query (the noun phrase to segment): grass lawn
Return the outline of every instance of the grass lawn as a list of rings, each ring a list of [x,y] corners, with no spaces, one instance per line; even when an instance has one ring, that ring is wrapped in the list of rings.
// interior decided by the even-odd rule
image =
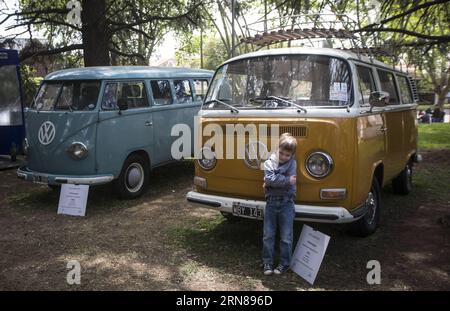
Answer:
[[[419,124],[419,149],[423,150],[438,149],[450,149],[450,123],[433,123],[431,124]]]
[[[430,104],[422,104],[420,102],[417,108],[417,110],[425,110],[429,108],[430,108],[434,109],[435,107],[434,105]],[[444,109],[450,109],[450,104],[444,104]]]
[[[117,200],[110,185],[90,188],[87,214],[84,218],[56,214],[60,194],[43,185],[29,183],[18,179],[14,170],[0,171],[0,290],[247,290],[448,290],[450,286],[450,214],[450,193],[447,188],[450,177],[450,123],[419,124],[419,147],[424,160],[413,168],[413,191],[407,196],[395,195],[390,184],[382,189],[381,224],[376,233],[366,238],[357,238],[347,234],[345,225],[308,223],[314,228],[330,236],[331,240],[316,280],[313,287],[294,273],[290,272],[278,277],[268,277],[263,275],[260,267],[263,231],[262,222],[242,219],[229,222],[218,212],[185,202],[185,194],[191,190],[194,171],[193,161],[175,163],[155,169],[151,174],[149,191],[137,200]],[[82,268],[81,285],[67,285],[67,264],[69,260],[78,260]],[[367,262],[378,259],[382,267],[381,285],[367,284]],[[294,242],[298,241],[303,223],[294,223]]]

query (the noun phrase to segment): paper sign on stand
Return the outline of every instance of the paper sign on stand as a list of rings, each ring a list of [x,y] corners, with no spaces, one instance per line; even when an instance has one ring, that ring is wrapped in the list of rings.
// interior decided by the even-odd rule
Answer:
[[[303,278],[312,285],[313,285],[321,264],[330,239],[329,236],[315,230],[309,226],[303,225],[302,231],[294,252],[291,263],[291,269],[301,277]]]
[[[89,189],[89,185],[82,185],[66,184],[61,185],[61,190],[58,208],[58,214],[63,214],[77,216],[85,216],[88,195]]]

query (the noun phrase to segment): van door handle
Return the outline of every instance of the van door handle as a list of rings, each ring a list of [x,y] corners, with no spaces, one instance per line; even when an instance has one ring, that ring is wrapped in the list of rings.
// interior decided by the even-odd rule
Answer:
[[[145,126],[151,126],[154,124],[152,122],[148,121],[146,121],[145,124]]]

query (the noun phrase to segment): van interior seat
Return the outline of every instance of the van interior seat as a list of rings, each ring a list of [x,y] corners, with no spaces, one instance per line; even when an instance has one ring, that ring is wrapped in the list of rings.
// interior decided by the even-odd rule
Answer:
[[[91,86],[87,85],[89,86],[84,86],[82,89],[82,101],[79,102],[78,109],[83,109],[90,106],[94,105],[95,106],[96,104],[99,90],[98,86]]]
[[[142,101],[143,99],[141,93],[141,88],[136,84],[131,85],[129,84],[124,84],[122,88],[122,97],[121,95],[122,100],[126,101],[129,108],[134,108],[143,106],[142,105]]]

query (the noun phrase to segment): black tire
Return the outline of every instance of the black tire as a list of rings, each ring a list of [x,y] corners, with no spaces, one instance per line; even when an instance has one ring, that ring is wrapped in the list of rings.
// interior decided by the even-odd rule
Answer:
[[[395,194],[406,195],[410,193],[412,189],[412,181],[413,169],[412,165],[409,161],[408,163],[402,171],[397,177],[393,179],[392,184],[393,190]]]
[[[49,184],[48,185],[49,189],[51,189],[53,191],[59,191],[61,189],[61,185]]]
[[[224,212],[220,211],[222,212],[220,212],[225,219],[229,222],[235,222],[240,220],[240,218],[235,216],[234,215],[230,213]]]
[[[372,182],[371,188],[365,203],[363,204],[369,205],[367,212],[359,220],[355,222],[350,224],[349,230],[351,234],[357,236],[362,237],[366,237],[374,233],[379,225],[380,220],[381,198],[380,191],[380,187],[377,179],[375,177]]]
[[[126,199],[134,199],[140,197],[146,190],[148,186],[149,182],[149,163],[145,158],[138,154],[131,154],[125,161],[122,168],[121,172],[118,178],[113,182],[114,188],[119,198]]]

